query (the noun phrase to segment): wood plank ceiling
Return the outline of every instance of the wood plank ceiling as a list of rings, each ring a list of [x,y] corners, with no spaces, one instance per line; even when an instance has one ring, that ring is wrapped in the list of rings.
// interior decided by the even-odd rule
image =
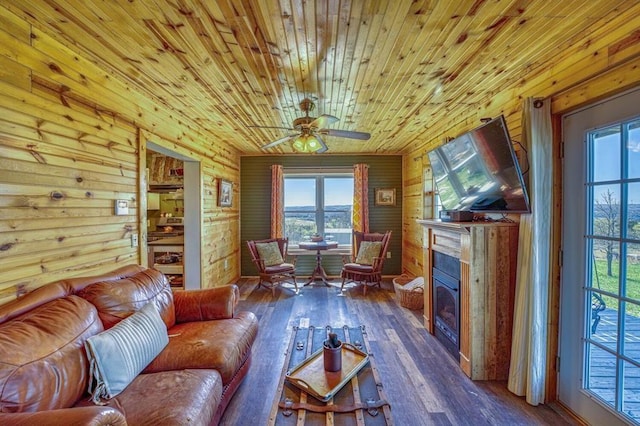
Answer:
[[[2,0],[5,6],[48,33],[63,37],[71,48],[98,63],[148,97],[175,110],[211,134],[211,139],[237,149],[242,154],[261,154],[261,145],[291,133],[283,129],[256,129],[248,125],[290,127],[294,119],[303,115],[298,104],[306,96],[317,104],[312,115],[331,114],[341,119],[330,128],[371,132],[369,142],[326,136],[330,154],[371,153],[390,154],[408,152],[429,138],[431,128],[441,120],[469,109],[482,111],[483,105],[502,89],[515,85],[520,79],[540,75],[553,66],[555,58],[578,37],[587,40],[590,33],[636,0],[502,0],[217,0],[108,0]],[[290,142],[270,149],[267,153],[292,153]]]

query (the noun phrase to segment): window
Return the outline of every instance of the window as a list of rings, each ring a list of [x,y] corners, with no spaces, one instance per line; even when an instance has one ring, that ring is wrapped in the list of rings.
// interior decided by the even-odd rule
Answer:
[[[354,183],[352,169],[331,171],[324,170],[310,171],[297,171],[289,169],[284,171],[284,233],[289,239],[289,244],[297,244],[304,241],[309,241],[311,237],[317,233],[329,241],[336,241],[341,245],[351,245],[352,227],[353,191]]]
[[[640,119],[593,130],[587,134],[588,172],[586,185],[588,204],[588,217],[586,239],[587,284],[584,289],[584,296],[588,307],[585,330],[584,388],[615,410],[624,413],[636,421],[640,420],[639,405],[635,396],[640,372],[640,359],[638,348],[640,337],[640,195]]]
[[[439,200],[434,192],[434,180],[432,171],[431,167],[424,167],[423,172],[423,219],[429,219],[433,218],[436,213],[438,206],[434,202]]]

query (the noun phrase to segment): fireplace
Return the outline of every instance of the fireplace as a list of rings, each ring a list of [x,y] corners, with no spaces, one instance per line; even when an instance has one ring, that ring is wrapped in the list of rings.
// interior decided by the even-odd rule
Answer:
[[[445,222],[430,220],[418,220],[424,227],[423,241],[427,243],[424,254],[428,271],[425,267],[424,318],[425,327],[458,361],[463,372],[473,380],[506,380],[509,374],[513,309],[518,247],[518,224],[510,222]]]
[[[432,271],[433,291],[434,333],[436,337],[458,362],[460,358],[459,350],[460,348],[459,339],[460,311],[459,296],[460,270],[460,264],[458,259],[434,250],[433,255],[433,267]]]

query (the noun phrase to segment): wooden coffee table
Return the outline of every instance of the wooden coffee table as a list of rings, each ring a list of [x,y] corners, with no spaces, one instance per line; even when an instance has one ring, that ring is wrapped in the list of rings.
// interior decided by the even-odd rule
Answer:
[[[316,327],[303,328],[294,327],[274,403],[269,418],[269,425],[321,425],[334,424],[389,425],[393,424],[389,405],[385,397],[374,359],[370,351],[365,327],[345,327],[340,328]],[[319,349],[330,331],[335,332],[340,340],[351,344],[369,355],[369,362],[325,403],[300,388],[288,382],[285,378],[288,372],[294,371]]]

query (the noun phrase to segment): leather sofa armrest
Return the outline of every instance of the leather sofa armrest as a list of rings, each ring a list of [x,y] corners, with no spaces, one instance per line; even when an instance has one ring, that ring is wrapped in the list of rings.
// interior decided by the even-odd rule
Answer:
[[[221,319],[228,319],[233,318],[235,309],[239,300],[239,288],[234,284],[219,287],[196,290],[176,290],[174,293],[174,303],[177,323]]]
[[[18,426],[29,426],[33,425],[46,426],[73,425],[102,426],[127,426],[126,420],[123,414],[114,408],[98,406],[89,406],[33,412],[11,413],[0,413],[0,424]]]

